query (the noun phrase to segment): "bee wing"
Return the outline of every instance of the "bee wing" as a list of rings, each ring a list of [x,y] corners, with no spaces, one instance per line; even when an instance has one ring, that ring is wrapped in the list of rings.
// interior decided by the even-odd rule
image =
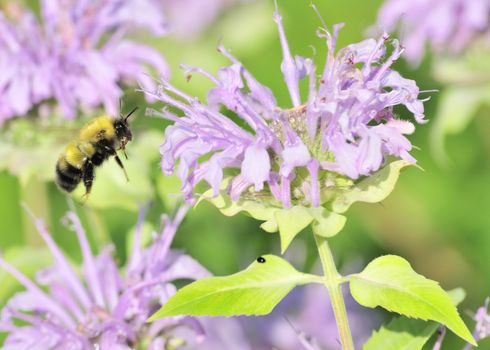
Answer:
[[[74,140],[78,138],[80,130],[83,127],[84,123],[79,121],[62,121],[64,122],[55,125],[51,124],[45,125],[41,125],[37,126],[37,132],[56,140],[56,142],[67,143]]]

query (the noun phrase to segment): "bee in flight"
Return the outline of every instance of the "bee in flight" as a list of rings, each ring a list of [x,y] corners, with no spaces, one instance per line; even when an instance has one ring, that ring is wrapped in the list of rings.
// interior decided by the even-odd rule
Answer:
[[[132,134],[129,128],[128,119],[137,109],[137,106],[125,116],[121,116],[116,119],[106,116],[97,117],[88,123],[81,129],[77,138],[66,146],[63,153],[60,155],[56,165],[56,182],[59,187],[65,191],[72,192],[82,180],[86,191],[84,196],[87,197],[91,191],[92,186],[95,175],[95,167],[100,165],[111,156],[114,156],[117,163],[124,173],[127,180],[129,180],[121,159],[117,156],[117,150],[122,150],[126,158],[125,145],[132,140]]]

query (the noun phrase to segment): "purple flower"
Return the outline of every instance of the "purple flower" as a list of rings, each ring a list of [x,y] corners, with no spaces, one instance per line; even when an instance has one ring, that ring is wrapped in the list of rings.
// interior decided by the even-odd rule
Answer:
[[[34,13],[16,7],[15,3],[8,4],[6,13],[0,13],[0,124],[11,117],[24,115],[41,103],[53,100],[58,103],[65,117],[74,118],[79,108],[94,108],[102,104],[108,114],[115,114],[118,109],[118,102],[122,94],[121,85],[133,83],[141,73],[146,72],[149,66],[159,74],[167,76],[168,72],[167,64],[156,50],[127,39],[128,33],[139,28],[150,30],[153,36],[161,36],[167,32],[160,7],[155,0],[103,0],[95,2],[85,0],[81,1],[67,0],[40,0],[41,20],[37,19]],[[148,78],[146,82],[148,87],[152,86]]]
[[[70,224],[79,241],[83,260],[80,269],[74,268],[51,237],[42,220],[34,218],[36,227],[52,254],[54,263],[52,267],[39,271],[34,282],[0,257],[0,266],[18,280],[26,289],[12,296],[0,312],[0,332],[8,333],[1,349],[10,350],[40,349],[45,350],[69,349],[78,350],[182,349],[232,349],[236,350],[269,349],[272,345],[284,349],[319,349],[336,343],[336,328],[333,313],[329,305],[326,290],[320,286],[308,286],[291,294],[272,315],[264,317],[233,318],[217,317],[173,317],[161,319],[150,324],[145,321],[177,291],[172,281],[183,279],[193,280],[209,276],[209,272],[190,256],[169,249],[176,231],[188,208],[181,207],[172,221],[164,215],[161,234],[154,234],[152,243],[146,248],[141,248],[144,210],[140,211],[127,265],[120,270],[112,256],[112,247],[107,247],[97,256],[93,255],[84,230],[77,215],[73,212],[66,214],[65,221]],[[352,307],[351,318],[356,339],[363,339],[369,330],[364,324],[373,324],[371,319],[367,323],[365,316]]]
[[[479,308],[473,318],[476,322],[475,328],[473,332],[473,336],[475,340],[479,341],[486,338],[490,336],[490,316],[488,312],[488,306],[490,302],[490,298],[487,298],[484,305]],[[468,343],[463,350],[468,350],[474,347]]]
[[[333,349],[340,349],[336,322],[326,288],[320,285],[310,285],[296,289],[281,302],[271,315],[255,318],[249,318],[241,317],[240,320],[244,327],[255,341],[253,345],[253,350],[266,350],[270,349],[293,350],[299,349],[310,350]],[[356,304],[349,294],[345,293],[347,306],[353,338],[356,344],[362,344],[368,339],[372,332],[380,324],[380,319]]]
[[[25,290],[14,295],[7,303],[1,312],[0,330],[8,333],[2,349],[78,349],[82,350],[97,349],[105,350],[124,349],[162,349],[164,344],[187,344],[203,339],[203,328],[196,319],[187,317],[176,317],[160,320],[151,324],[146,323],[147,318],[161,306],[177,290],[171,282],[180,279],[196,279],[208,276],[209,272],[189,256],[169,249],[177,228],[188,208],[182,206],[173,220],[165,217],[161,234],[154,236],[152,245],[145,249],[141,249],[141,229],[143,221],[143,210],[139,217],[131,253],[127,267],[120,273],[111,253],[111,248],[107,247],[97,257],[92,254],[86,235],[76,214],[70,211],[65,218],[71,223],[79,241],[83,259],[80,275],[75,271],[51,237],[41,219],[34,219],[37,229],[53,255],[54,266],[37,274],[36,282],[29,279],[0,257],[0,266],[11,274],[24,286]],[[177,331],[192,330],[192,336],[185,342],[179,338]]]
[[[175,35],[180,38],[187,39],[195,38],[197,36],[206,28],[227,8],[237,2],[237,0],[161,0],[163,8],[168,19],[170,29],[173,35]]]
[[[415,131],[412,122],[395,118],[393,106],[404,105],[419,123],[424,122],[424,105],[418,97],[419,89],[413,80],[406,79],[390,68],[403,51],[395,39],[391,54],[386,54],[387,35],[381,37],[378,41],[371,39],[350,45],[335,52],[335,45],[340,25],[335,25],[332,34],[324,26],[318,35],[325,39],[328,50],[324,71],[318,79],[315,65],[311,59],[291,55],[280,16],[276,9],[274,19],[277,24],[283,55],[281,68],[293,106],[285,108],[278,106],[272,91],[257,81],[249,71],[221,45],[218,50],[231,61],[231,65],[220,69],[217,77],[199,68],[183,66],[188,73],[197,72],[209,78],[215,86],[210,90],[205,104],[175,88],[167,81],[163,81],[157,92],[144,89],[148,96],[155,98],[182,112],[185,116],[179,116],[168,110],[163,111],[163,116],[175,123],[166,129],[164,142],[161,148],[163,172],[168,176],[175,171],[183,184],[182,190],[189,201],[193,196],[194,187],[201,181],[207,182],[217,196],[222,181],[225,177],[233,176],[227,190],[234,201],[245,193],[261,192],[261,198],[267,195],[287,208],[294,204],[318,206],[322,203],[320,191],[339,180],[356,180],[377,171],[391,158],[399,158],[412,162],[416,161],[409,153],[413,146],[405,136]],[[308,94],[303,99],[300,94],[299,81],[308,78]],[[240,124],[227,116],[234,113],[240,120]]]
[[[388,31],[392,31],[398,26],[403,36],[407,59],[414,65],[418,64],[424,55],[425,47],[427,43],[433,51],[458,52],[465,48],[477,37],[489,34],[490,12],[490,1],[486,0],[386,0],[379,13],[378,24]]]

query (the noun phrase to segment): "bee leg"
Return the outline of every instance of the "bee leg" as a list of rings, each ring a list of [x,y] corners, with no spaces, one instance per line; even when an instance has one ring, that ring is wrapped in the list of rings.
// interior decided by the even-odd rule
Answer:
[[[116,161],[119,166],[123,171],[127,181],[129,182],[129,178],[123,164],[121,160],[118,156],[119,155],[115,154],[114,157]]]
[[[118,165],[123,171],[127,181],[129,182],[129,178],[122,162],[120,158],[118,157],[117,152],[115,148],[109,145],[103,145],[104,149],[106,150],[108,154],[113,155]]]
[[[89,161],[89,162],[86,163],[83,173],[83,180],[86,191],[83,197],[86,200],[90,194],[94,178],[94,167],[93,163]]]

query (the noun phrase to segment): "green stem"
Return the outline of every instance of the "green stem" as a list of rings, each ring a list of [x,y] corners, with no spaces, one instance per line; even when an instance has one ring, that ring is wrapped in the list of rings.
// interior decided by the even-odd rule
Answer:
[[[337,325],[343,350],[354,350],[354,347],[348,320],[345,304],[341,288],[341,277],[337,271],[330,248],[326,239],[318,235],[314,234],[315,239],[325,276],[325,286],[328,290]]]
[[[92,232],[92,238],[97,246],[98,247],[104,247],[110,240],[110,235],[107,228],[105,224],[98,213],[94,209],[87,206],[83,206],[84,210]]]
[[[21,200],[38,218],[42,218],[47,224],[49,226],[50,219],[49,212],[49,198],[47,188],[47,184],[37,179],[32,178],[26,183],[21,183]],[[23,213],[24,238],[25,244],[32,246],[43,246],[43,241],[36,228],[34,223],[27,213]]]

